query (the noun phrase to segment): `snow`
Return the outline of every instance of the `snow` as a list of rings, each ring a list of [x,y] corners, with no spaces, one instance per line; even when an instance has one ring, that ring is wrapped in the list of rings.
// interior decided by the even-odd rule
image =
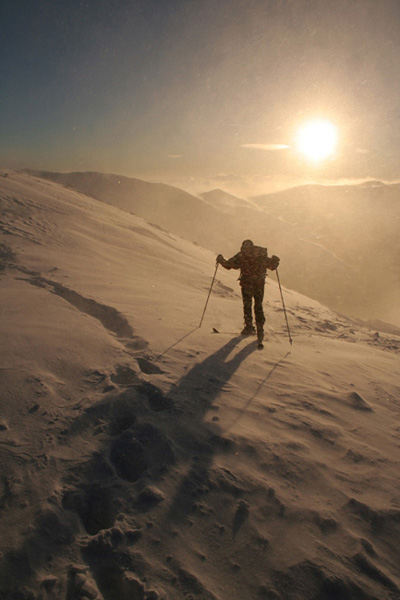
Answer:
[[[275,274],[270,274],[266,284],[265,311],[267,316],[265,350],[257,351],[255,337],[241,338],[242,315],[237,273],[219,269],[201,328],[200,321],[215,268],[215,254],[121,210],[37,177],[2,170],[0,180],[1,215],[0,270],[2,344],[1,348],[0,485],[1,541],[0,598],[139,600],[219,599],[328,600],[399,599],[400,469],[400,338],[397,331],[377,333],[305,296],[282,287],[294,345],[290,345]]]

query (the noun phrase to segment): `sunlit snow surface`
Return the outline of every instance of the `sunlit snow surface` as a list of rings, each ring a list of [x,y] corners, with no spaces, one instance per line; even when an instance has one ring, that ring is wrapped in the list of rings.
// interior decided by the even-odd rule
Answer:
[[[1,215],[1,371],[2,385],[0,423],[1,597],[10,598],[226,599],[233,598],[392,600],[400,597],[398,537],[400,533],[399,428],[400,404],[399,335],[360,327],[355,322],[282,285],[294,345],[289,343],[279,290],[273,273],[266,282],[266,341],[264,351],[257,351],[255,339],[237,336],[243,323],[237,273],[219,270],[201,329],[199,324],[215,267],[215,254],[124,211],[37,177],[8,172],[0,181]]]

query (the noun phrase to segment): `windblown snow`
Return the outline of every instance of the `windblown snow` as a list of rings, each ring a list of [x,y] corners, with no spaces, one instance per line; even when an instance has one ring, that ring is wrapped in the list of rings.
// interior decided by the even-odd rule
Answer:
[[[398,600],[400,596],[400,331],[389,333],[369,329],[282,285],[293,346],[289,340],[276,276],[270,273],[265,292],[266,336],[264,351],[257,351],[255,339],[239,337],[243,317],[236,272],[218,271],[201,328],[199,324],[215,270],[215,254],[118,208],[37,177],[2,170],[0,179],[1,399],[0,430],[0,597],[5,600],[181,600]],[[279,246],[269,251],[279,255]]]

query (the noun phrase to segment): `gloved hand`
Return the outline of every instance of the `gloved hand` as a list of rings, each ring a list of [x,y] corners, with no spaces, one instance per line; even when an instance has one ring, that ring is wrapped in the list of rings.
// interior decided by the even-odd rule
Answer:
[[[222,254],[219,254],[216,258],[216,262],[221,265],[224,260],[224,258]]]
[[[279,265],[280,261],[279,257],[275,255],[273,255],[270,259],[270,270],[276,270]]]

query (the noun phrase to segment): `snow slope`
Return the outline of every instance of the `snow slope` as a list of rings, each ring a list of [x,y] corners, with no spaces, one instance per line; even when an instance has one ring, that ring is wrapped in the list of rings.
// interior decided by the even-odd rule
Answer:
[[[156,599],[391,600],[400,598],[399,552],[400,516],[400,398],[400,337],[367,329],[308,298],[283,288],[294,345],[289,344],[279,291],[273,274],[266,283],[267,340],[264,351],[257,351],[255,339],[238,337],[242,322],[241,303],[235,272],[219,270],[202,326],[198,327],[216,265],[213,253],[148,224],[145,220],[53,183],[3,170],[0,179],[1,216],[0,231],[1,347],[0,486],[0,597],[6,599],[57,599],[152,600]]]
[[[334,310],[366,320],[378,319],[400,326],[399,299],[400,295],[399,244],[400,204],[398,200],[399,186],[375,183],[349,186],[329,186],[309,185],[289,189],[244,201],[218,189],[196,197],[174,187],[115,175],[90,172],[61,173],[31,172],[33,174],[50,180],[142,217],[168,231],[228,257],[236,253],[243,239],[250,238],[257,244],[267,246],[270,254],[278,254],[282,260],[280,270],[288,287],[317,299]]]

